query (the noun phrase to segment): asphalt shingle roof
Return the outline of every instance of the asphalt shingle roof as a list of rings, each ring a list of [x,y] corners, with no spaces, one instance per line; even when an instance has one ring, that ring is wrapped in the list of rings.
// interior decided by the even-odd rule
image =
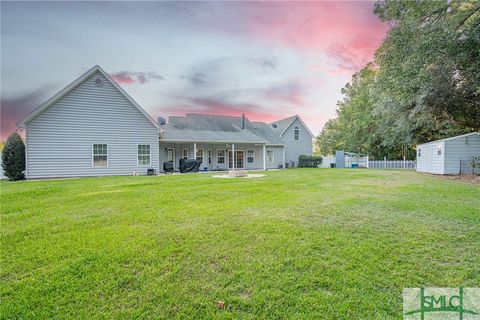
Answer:
[[[269,124],[272,128],[275,133],[279,136],[285,131],[288,127],[298,116],[296,115],[291,117],[290,117],[273,122]]]
[[[261,122],[250,122],[246,117],[245,122],[245,128],[242,130],[242,117],[221,116],[213,115],[188,114],[184,117],[169,117],[168,124],[161,126],[160,140],[175,141],[212,142],[219,142],[226,143],[230,142],[243,143],[266,143],[272,145],[284,145],[279,137],[268,124]]]

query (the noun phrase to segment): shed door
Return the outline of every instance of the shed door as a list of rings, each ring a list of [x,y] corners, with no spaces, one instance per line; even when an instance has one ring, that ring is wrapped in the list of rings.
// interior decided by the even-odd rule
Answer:
[[[432,167],[433,157],[432,153],[433,151],[433,147],[431,146],[427,146],[425,149],[425,171],[428,172],[432,172]]]

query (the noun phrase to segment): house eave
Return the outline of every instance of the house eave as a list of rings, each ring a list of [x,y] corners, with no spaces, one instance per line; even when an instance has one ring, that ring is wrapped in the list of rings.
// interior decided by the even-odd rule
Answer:
[[[229,144],[233,143],[244,144],[262,144],[269,145],[267,141],[242,141],[222,140],[202,140],[182,139],[165,139],[159,138],[160,144],[161,142],[176,143],[202,143],[223,144]]]

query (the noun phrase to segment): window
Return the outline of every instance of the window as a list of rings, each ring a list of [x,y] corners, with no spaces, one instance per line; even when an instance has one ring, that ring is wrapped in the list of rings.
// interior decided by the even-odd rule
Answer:
[[[249,164],[253,164],[254,162],[254,150],[247,150],[247,163]]]
[[[93,166],[96,167],[104,167],[108,166],[108,148],[107,144],[93,144]]]
[[[441,145],[439,145],[437,151],[437,155],[441,156],[440,155],[442,154],[442,150]]]
[[[419,148],[417,152],[417,155],[419,159],[421,156],[421,148]]]
[[[217,164],[224,164],[225,162],[225,150],[219,150],[221,149],[217,150]]]
[[[150,154],[150,145],[138,145],[137,148],[137,156],[138,160],[137,165],[142,166],[149,166],[150,164],[151,155]]]
[[[174,149],[172,148],[168,148],[167,151],[167,162],[173,162],[174,160]]]
[[[203,155],[204,157],[203,149],[197,149],[196,159],[197,161],[201,161],[203,164]]]
[[[299,140],[299,129],[298,127],[294,127],[294,140]]]
[[[182,148],[182,156],[183,160],[187,160],[188,158],[188,149],[184,148],[183,150]]]
[[[210,148],[208,151],[208,164],[212,164],[212,151]]]
[[[268,163],[273,163],[274,161],[274,151],[272,150],[266,150],[267,160]]]

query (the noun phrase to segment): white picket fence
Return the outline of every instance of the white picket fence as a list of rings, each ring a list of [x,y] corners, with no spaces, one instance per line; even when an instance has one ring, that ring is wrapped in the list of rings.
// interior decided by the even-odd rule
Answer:
[[[368,163],[368,168],[373,169],[396,169],[415,170],[416,168],[416,161],[414,160],[369,160]]]

